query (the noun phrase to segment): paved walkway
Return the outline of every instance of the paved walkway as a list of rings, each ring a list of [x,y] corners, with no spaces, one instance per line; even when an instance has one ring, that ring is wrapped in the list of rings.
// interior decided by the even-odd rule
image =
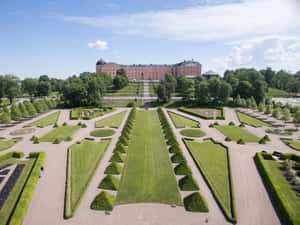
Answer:
[[[63,142],[58,145],[44,142],[36,145],[29,140],[32,135],[41,136],[51,130],[52,126],[36,128],[35,133],[23,135],[23,139],[11,148],[0,152],[0,155],[14,150],[18,150],[27,153],[34,151],[45,151],[47,155],[44,170],[36,188],[23,225],[51,225],[55,224],[60,225],[66,224],[83,225],[106,224],[138,225],[143,224],[185,225],[208,224],[216,225],[228,223],[212,195],[212,194],[199,171],[181,140],[179,129],[175,129],[172,122],[166,113],[168,119],[172,126],[195,177],[200,186],[200,191],[206,199],[210,209],[210,213],[194,213],[186,212],[183,207],[172,208],[169,204],[132,204],[116,206],[111,215],[107,215],[103,212],[89,209],[91,202],[100,191],[97,187],[104,175],[104,171],[121,131],[129,112],[128,108],[120,108],[113,112],[92,120],[82,121],[87,124],[87,128],[83,128],[78,132],[74,134],[72,142]],[[269,152],[276,150],[283,152],[296,152],[288,147],[280,140],[281,136],[270,134],[271,142],[265,145],[260,145],[256,143],[249,143],[245,145],[239,145],[234,142],[225,142],[223,134],[214,128],[208,128],[209,124],[215,122],[215,120],[205,120],[180,112],[175,109],[167,109],[200,122],[202,130],[210,137],[225,144],[230,147],[231,161],[238,218],[238,224],[247,225],[258,225],[281,224],[277,216],[253,160],[255,153],[263,149]],[[128,111],[120,127],[117,131],[90,184],[74,217],[68,220],[63,219],[65,191],[67,148],[77,141],[87,137],[94,128],[94,122],[118,113],[124,110]],[[23,127],[26,124],[57,111],[52,110],[31,120],[0,131],[0,136],[11,138],[10,132]],[[231,120],[238,125],[238,119],[234,109],[225,108],[226,120],[217,120],[221,124],[228,124]],[[80,120],[70,120],[69,115],[70,110],[62,110],[57,124],[65,122],[76,125]],[[260,137],[265,135],[265,127],[257,128],[246,126],[245,128]],[[299,131],[292,136],[299,139]],[[248,111],[255,114],[259,112]],[[208,217],[208,223],[204,222]],[[202,140],[202,137],[195,140]]]

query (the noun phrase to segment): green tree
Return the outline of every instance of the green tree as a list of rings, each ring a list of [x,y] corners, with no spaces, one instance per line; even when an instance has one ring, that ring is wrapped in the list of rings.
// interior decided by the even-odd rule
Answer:
[[[203,81],[199,82],[197,80],[195,87],[195,97],[198,104],[203,105],[208,104],[210,99],[209,92],[208,82],[207,81]]]
[[[265,112],[263,113],[267,114],[271,114],[272,113],[272,109],[273,109],[271,104],[267,104],[265,108]]]
[[[37,79],[31,78],[25,78],[24,81],[23,80],[21,87],[22,85],[22,90],[24,93],[28,93],[30,96],[34,96],[36,94],[38,85],[39,83]]]
[[[242,106],[242,104],[241,99],[239,93],[236,98],[234,100],[234,105],[237,106]]]
[[[285,107],[283,110],[282,120],[284,120],[286,122],[290,120],[291,118],[290,109]]]
[[[22,115],[18,107],[14,104],[11,106],[11,119],[15,121],[20,121],[22,117]]]
[[[265,106],[264,102],[260,102],[258,106],[258,110],[261,112],[264,112],[265,108]]]
[[[298,111],[294,114],[293,119],[293,123],[295,124],[296,128],[300,122],[300,111]]]
[[[208,83],[210,95],[213,99],[214,102],[217,102],[219,100],[220,92],[220,86],[221,84],[220,79],[214,78],[210,79],[209,78]]]
[[[40,101],[36,100],[38,101],[34,101],[33,104],[34,107],[37,113],[39,113],[43,111],[43,107],[41,106]]]
[[[232,92],[232,87],[227,82],[223,81],[221,81],[219,88],[218,94],[219,92],[218,98],[221,102],[225,104],[228,100],[228,99],[230,96]]]
[[[277,107],[273,110],[272,115],[274,118],[279,118],[281,113],[281,111],[279,107]]]
[[[11,121],[10,114],[7,112],[3,112],[0,116],[0,123],[3,124],[9,124]]]
[[[169,83],[172,83],[174,86],[174,92],[177,85],[177,82],[173,75],[170,73],[166,73],[164,79],[165,77],[165,81]]]
[[[88,84],[87,90],[88,94],[88,104],[91,106],[95,106],[100,107],[102,104],[102,96],[104,93],[104,84],[102,80],[99,78],[95,77],[89,81]]]
[[[28,111],[29,116],[35,116],[37,112],[35,108],[31,102],[27,101],[25,101],[24,103],[24,107],[25,106],[27,111]]]
[[[194,87],[194,81],[190,79],[185,79],[181,85],[182,85],[181,88],[180,92],[183,99],[184,100],[189,100],[193,97],[194,91],[195,90]]]
[[[22,115],[22,117],[28,117],[28,113],[25,106],[23,106],[25,105],[21,103],[20,102],[18,106],[20,111]]]
[[[51,85],[50,81],[40,81],[37,87],[37,95],[40,96],[49,96],[51,91]]]

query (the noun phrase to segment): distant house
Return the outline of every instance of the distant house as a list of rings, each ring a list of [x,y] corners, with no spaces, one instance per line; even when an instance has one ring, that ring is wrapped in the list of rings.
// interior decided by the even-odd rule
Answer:
[[[212,77],[218,78],[221,76],[217,73],[211,70],[210,70],[208,71],[207,72],[202,74],[204,78],[205,77],[208,81],[208,79],[214,78]]]

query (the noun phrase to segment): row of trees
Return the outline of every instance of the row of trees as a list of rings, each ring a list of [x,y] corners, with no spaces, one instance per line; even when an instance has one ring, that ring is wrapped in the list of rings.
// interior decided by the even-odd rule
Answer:
[[[16,121],[20,121],[23,118],[31,117],[37,115],[35,114],[40,113],[52,108],[56,108],[56,101],[52,100],[42,99],[34,101],[25,101],[22,103],[17,104],[19,105],[13,104],[11,106],[9,110],[6,106],[2,108],[2,111],[0,115],[0,123],[5,124],[9,124],[12,120]]]

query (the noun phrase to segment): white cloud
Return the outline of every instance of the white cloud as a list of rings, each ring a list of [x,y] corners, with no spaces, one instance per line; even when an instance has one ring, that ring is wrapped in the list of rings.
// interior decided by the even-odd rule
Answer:
[[[196,6],[178,10],[173,10],[151,11],[139,13],[127,14],[99,17],[90,17],[68,16],[63,17],[64,20],[112,30],[115,33],[120,34],[137,35],[151,37],[160,37],[168,39],[181,40],[205,40],[231,38],[242,38],[252,36],[264,35],[281,34],[294,31],[300,28],[300,15],[297,0],[245,0],[242,2],[235,2],[213,5]]]
[[[92,42],[88,43],[88,47],[90,48],[94,48],[100,50],[106,50],[107,48],[107,42],[99,40],[95,41],[97,42]]]

